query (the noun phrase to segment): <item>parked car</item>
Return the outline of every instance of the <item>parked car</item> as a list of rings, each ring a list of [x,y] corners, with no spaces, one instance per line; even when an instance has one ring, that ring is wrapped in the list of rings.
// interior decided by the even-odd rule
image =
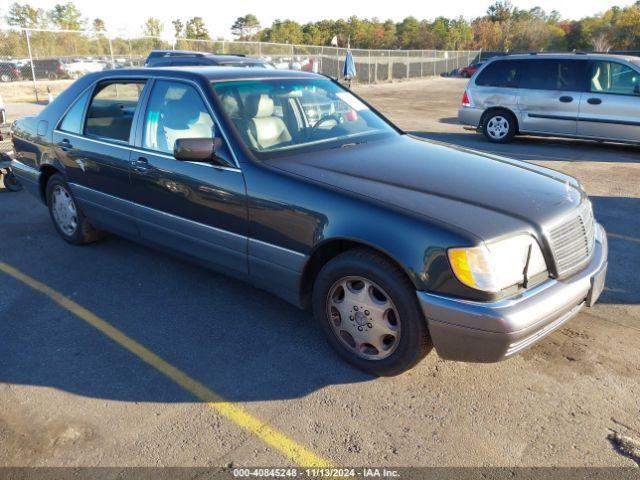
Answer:
[[[15,62],[8,62],[4,61],[0,63],[0,82],[4,83],[9,82],[21,80],[22,77],[20,69]]]
[[[245,67],[274,69],[274,66],[268,62],[258,59],[241,55],[214,54],[203,52],[197,52],[177,50],[155,50],[150,53],[145,62],[146,67],[188,66],[196,66],[200,65],[236,67]]]
[[[33,59],[33,71],[35,74],[36,79],[50,79],[48,80],[65,79],[70,78],[69,72],[67,71],[65,63],[60,59],[51,58],[47,59]],[[33,79],[31,62],[29,61],[20,67],[22,76],[25,79]]]
[[[92,59],[84,59],[81,58],[77,59],[73,59],[65,63],[65,70],[67,74],[73,78],[89,73],[101,71],[107,69],[107,64],[103,61],[96,60]]]
[[[12,165],[21,182],[48,207],[56,232],[69,244],[90,244],[109,232],[191,259],[269,291],[302,308],[311,308],[330,344],[341,356],[359,368],[377,375],[394,375],[411,367],[434,347],[443,358],[479,362],[500,361],[533,344],[597,300],[603,288],[607,264],[607,239],[603,228],[595,222],[588,196],[573,177],[533,164],[447,146],[407,135],[362,99],[329,78],[313,73],[256,69],[219,69],[192,67],[181,69],[130,69],[87,74],[65,90],[37,116],[22,118],[13,124],[15,159]],[[315,101],[323,115],[310,121],[306,113]]]
[[[460,68],[459,72],[459,75],[465,78],[469,78],[485,63],[481,61],[479,62],[473,63],[467,66]]]
[[[640,57],[597,54],[532,54],[502,57],[488,62],[470,81],[463,96],[459,117],[460,123],[481,130],[489,141],[500,143],[510,142],[516,134],[547,135],[621,142],[640,143]]]

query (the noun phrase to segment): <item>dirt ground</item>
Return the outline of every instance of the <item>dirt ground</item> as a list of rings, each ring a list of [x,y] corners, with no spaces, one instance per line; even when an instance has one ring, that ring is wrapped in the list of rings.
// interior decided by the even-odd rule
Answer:
[[[443,361],[433,352],[413,370],[395,378],[372,379],[342,363],[326,345],[308,312],[301,312],[264,292],[113,236],[90,247],[73,248],[57,238],[44,207],[25,193],[13,194],[0,190],[0,203],[7,214],[0,227],[0,261],[8,263],[79,303],[225,398],[240,405],[337,466],[638,466],[634,453],[640,438],[640,241],[640,148],[557,139],[519,138],[510,145],[496,146],[457,125],[455,117],[465,83],[462,79],[437,79],[361,87],[356,90],[403,128],[424,137],[534,162],[578,176],[591,196],[597,217],[609,232],[610,262],[607,286],[599,304],[587,310],[531,348],[503,363],[483,365]],[[89,466],[220,466],[282,466],[292,463],[275,450],[202,403],[154,369],[42,295],[0,272],[0,465]]]

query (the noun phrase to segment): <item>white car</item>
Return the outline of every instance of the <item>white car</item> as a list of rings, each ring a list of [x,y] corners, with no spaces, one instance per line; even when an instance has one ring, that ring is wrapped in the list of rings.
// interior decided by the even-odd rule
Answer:
[[[78,77],[88,73],[91,73],[101,71],[105,69],[106,65],[105,63],[93,60],[77,59],[65,64],[66,70],[70,76],[74,77]]]

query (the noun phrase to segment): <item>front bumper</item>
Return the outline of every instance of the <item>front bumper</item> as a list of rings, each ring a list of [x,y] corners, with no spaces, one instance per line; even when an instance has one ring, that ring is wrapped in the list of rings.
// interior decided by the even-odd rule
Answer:
[[[601,291],[607,266],[608,250],[606,234],[602,226],[597,225],[598,232],[594,254],[587,267],[572,277],[562,281],[551,279],[516,296],[494,302],[478,302],[442,296],[426,292],[418,292],[418,298],[425,316],[433,343],[439,355],[446,359],[473,362],[493,362],[502,360],[532,345],[577,314],[585,305],[591,306]],[[592,287],[596,290],[592,296]]]

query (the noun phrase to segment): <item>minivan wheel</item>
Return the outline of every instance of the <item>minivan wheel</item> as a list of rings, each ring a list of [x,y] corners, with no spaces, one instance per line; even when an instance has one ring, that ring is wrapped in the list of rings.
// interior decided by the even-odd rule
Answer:
[[[79,245],[93,242],[99,240],[102,236],[101,232],[94,228],[78,206],[68,186],[60,174],[54,174],[50,178],[47,184],[46,193],[47,205],[56,230],[63,239],[72,244]]]
[[[516,121],[514,116],[510,112],[499,110],[487,114],[483,121],[483,132],[485,137],[490,141],[496,143],[507,143],[511,141],[515,135],[516,131]]]
[[[401,270],[383,256],[366,248],[348,251],[335,257],[322,268],[314,284],[312,299],[313,312],[328,341],[341,357],[364,372],[379,376],[390,376],[400,374],[418,363],[432,348],[423,314],[417,301],[415,288]]]

